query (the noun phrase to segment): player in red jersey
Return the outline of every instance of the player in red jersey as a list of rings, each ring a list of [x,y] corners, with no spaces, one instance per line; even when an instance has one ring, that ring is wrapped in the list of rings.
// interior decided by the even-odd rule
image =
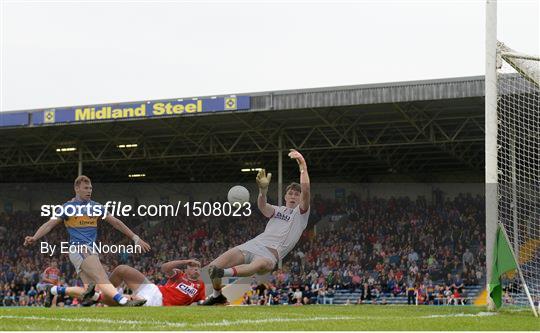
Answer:
[[[58,286],[61,273],[58,267],[57,260],[53,260],[50,262],[50,266],[47,267],[42,274],[42,278],[40,282],[36,286],[38,291],[45,291],[49,290],[49,287]],[[51,304],[56,304],[56,295],[48,300],[47,306],[51,306]]]
[[[119,265],[112,273],[110,277],[111,283],[116,287],[120,286],[123,281],[133,292],[132,299],[146,299],[144,306],[174,306],[189,305],[205,299],[205,284],[200,278],[200,273],[201,265],[197,260],[191,259],[189,260],[178,260],[167,262],[161,266],[161,270],[168,278],[166,284],[158,286],[152,283],[139,271],[132,267],[125,265]],[[88,297],[93,297],[94,293],[92,289],[96,285],[92,283],[84,294]],[[179,268],[185,265],[186,267],[184,271]]]
[[[42,275],[43,279],[42,280],[43,283],[54,285],[58,285],[61,272],[58,268],[58,263],[54,260],[53,259],[50,266],[46,268]]]
[[[44,291],[46,294],[44,300],[44,306],[47,307],[55,306],[57,302],[58,296],[60,293],[60,296],[68,296],[72,298],[76,298],[81,296],[84,292],[85,288],[76,286],[72,287],[61,285],[60,281],[61,271],[59,270],[57,261],[53,259],[48,267],[44,271],[42,274],[42,279],[36,286],[38,291]],[[87,302],[82,304],[83,306],[91,304],[93,302]]]

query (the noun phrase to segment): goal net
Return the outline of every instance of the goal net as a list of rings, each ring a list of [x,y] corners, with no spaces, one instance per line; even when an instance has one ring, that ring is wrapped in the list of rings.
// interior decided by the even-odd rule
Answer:
[[[538,57],[520,54],[499,42],[497,46],[498,67],[497,78],[497,165],[498,222],[503,226],[515,259],[519,266],[518,270],[509,272],[502,277],[503,305],[532,306],[538,308],[540,300],[540,91],[539,87],[540,77],[540,62]]]

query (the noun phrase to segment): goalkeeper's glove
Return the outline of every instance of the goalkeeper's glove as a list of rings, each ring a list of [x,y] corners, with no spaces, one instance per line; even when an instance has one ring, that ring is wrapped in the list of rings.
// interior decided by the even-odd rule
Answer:
[[[270,173],[266,174],[266,173],[265,169],[261,169],[258,173],[256,179],[257,184],[259,188],[262,193],[267,193],[272,174]]]

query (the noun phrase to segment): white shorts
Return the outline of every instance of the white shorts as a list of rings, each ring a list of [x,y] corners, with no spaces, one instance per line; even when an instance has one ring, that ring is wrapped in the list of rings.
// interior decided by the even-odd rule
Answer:
[[[77,274],[79,274],[81,269],[80,267],[85,259],[90,256],[95,255],[97,256],[97,254],[91,247],[84,245],[78,245],[77,248],[78,250],[73,252],[69,251],[69,258],[72,263],[74,266]]]
[[[134,295],[143,298],[148,301],[143,306],[161,306],[163,305],[161,292],[157,286],[146,279],[145,278],[145,282],[134,292]]]
[[[272,261],[273,265],[275,266],[277,262],[275,255],[265,246],[258,241],[254,239],[251,240],[236,247],[236,248],[240,250],[244,256],[245,264],[249,264],[254,260],[259,257],[261,257]]]

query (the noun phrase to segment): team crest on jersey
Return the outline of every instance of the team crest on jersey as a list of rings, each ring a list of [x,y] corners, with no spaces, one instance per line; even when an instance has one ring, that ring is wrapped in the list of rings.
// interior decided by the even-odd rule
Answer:
[[[183,283],[181,283],[177,285],[177,289],[186,294],[190,296],[190,297],[194,297],[197,293],[199,291],[195,287],[187,285]]]

